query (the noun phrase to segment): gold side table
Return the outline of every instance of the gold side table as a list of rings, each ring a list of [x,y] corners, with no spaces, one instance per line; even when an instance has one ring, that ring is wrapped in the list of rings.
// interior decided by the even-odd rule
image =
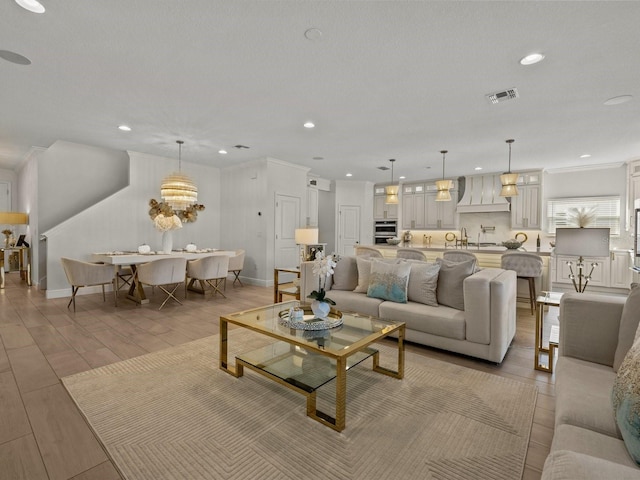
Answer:
[[[534,368],[537,370],[553,373],[554,357],[554,353],[557,349],[559,336],[559,326],[552,326],[549,341],[548,347],[543,346],[544,322],[544,316],[545,308],[549,306],[559,307],[563,293],[556,292],[543,292],[544,294],[537,297],[536,302],[536,332],[535,349]],[[541,354],[546,354],[548,360],[546,364],[541,361]]]

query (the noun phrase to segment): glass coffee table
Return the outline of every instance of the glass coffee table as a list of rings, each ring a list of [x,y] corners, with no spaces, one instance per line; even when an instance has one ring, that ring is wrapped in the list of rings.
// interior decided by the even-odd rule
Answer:
[[[374,371],[402,380],[404,373],[404,346],[405,324],[353,313],[332,311],[333,316],[341,315],[342,325],[324,330],[306,330],[289,327],[286,321],[289,308],[301,305],[296,300],[243,311],[220,317],[220,368],[235,377],[242,377],[246,367],[306,396],[307,400],[306,411],[308,416],[337,431],[344,430],[346,422],[346,391],[347,371],[352,367],[371,357]],[[228,364],[229,341],[228,324],[236,325],[277,340],[265,347],[236,355],[235,367]],[[383,367],[379,364],[379,351],[370,345],[392,334],[397,334],[397,371]],[[335,416],[324,413],[316,408],[316,389],[335,379]]]

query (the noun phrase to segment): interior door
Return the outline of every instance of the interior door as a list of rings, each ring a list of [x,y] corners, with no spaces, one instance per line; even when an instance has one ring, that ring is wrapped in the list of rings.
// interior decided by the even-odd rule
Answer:
[[[338,243],[338,254],[345,256],[351,256],[355,255],[355,246],[359,244],[360,240],[360,207],[352,205],[341,205],[339,208],[339,220]]]
[[[281,194],[276,194],[275,217],[275,244],[274,267],[294,267],[299,265],[299,248],[295,242],[295,229],[300,226],[300,209],[301,201],[300,197]],[[291,281],[293,275],[289,274],[290,279],[283,273],[281,281]]]

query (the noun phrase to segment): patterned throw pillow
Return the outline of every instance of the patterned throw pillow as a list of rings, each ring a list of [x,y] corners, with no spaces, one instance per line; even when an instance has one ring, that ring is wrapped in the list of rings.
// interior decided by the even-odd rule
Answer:
[[[633,344],[625,357],[617,373],[612,392],[612,400],[615,418],[622,435],[626,448],[635,461],[640,464],[640,339]]]
[[[411,270],[411,263],[390,264],[383,262],[374,262],[371,267],[371,271],[369,284],[366,296],[401,303],[407,303],[407,287]]]
[[[419,262],[421,263],[411,263],[411,268],[408,286],[408,300],[432,306],[438,306],[437,297],[437,288],[440,265],[436,263],[431,264]]]

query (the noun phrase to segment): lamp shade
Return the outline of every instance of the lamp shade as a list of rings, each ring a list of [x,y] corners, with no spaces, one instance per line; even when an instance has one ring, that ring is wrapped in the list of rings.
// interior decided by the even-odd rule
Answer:
[[[399,203],[399,199],[398,195],[399,187],[398,185],[391,185],[386,187],[385,188],[386,197],[385,200],[385,204],[397,204]]]
[[[295,230],[295,240],[296,244],[303,245],[314,245],[318,243],[318,228],[300,228]]]
[[[435,201],[451,201],[450,188],[452,188],[452,184],[451,180],[439,180],[435,182],[437,190]]]
[[[28,224],[28,213],[12,212],[0,212],[0,224],[19,225]]]
[[[605,257],[610,255],[610,228],[556,228],[556,242],[554,252],[557,255],[577,256],[588,257]]]

